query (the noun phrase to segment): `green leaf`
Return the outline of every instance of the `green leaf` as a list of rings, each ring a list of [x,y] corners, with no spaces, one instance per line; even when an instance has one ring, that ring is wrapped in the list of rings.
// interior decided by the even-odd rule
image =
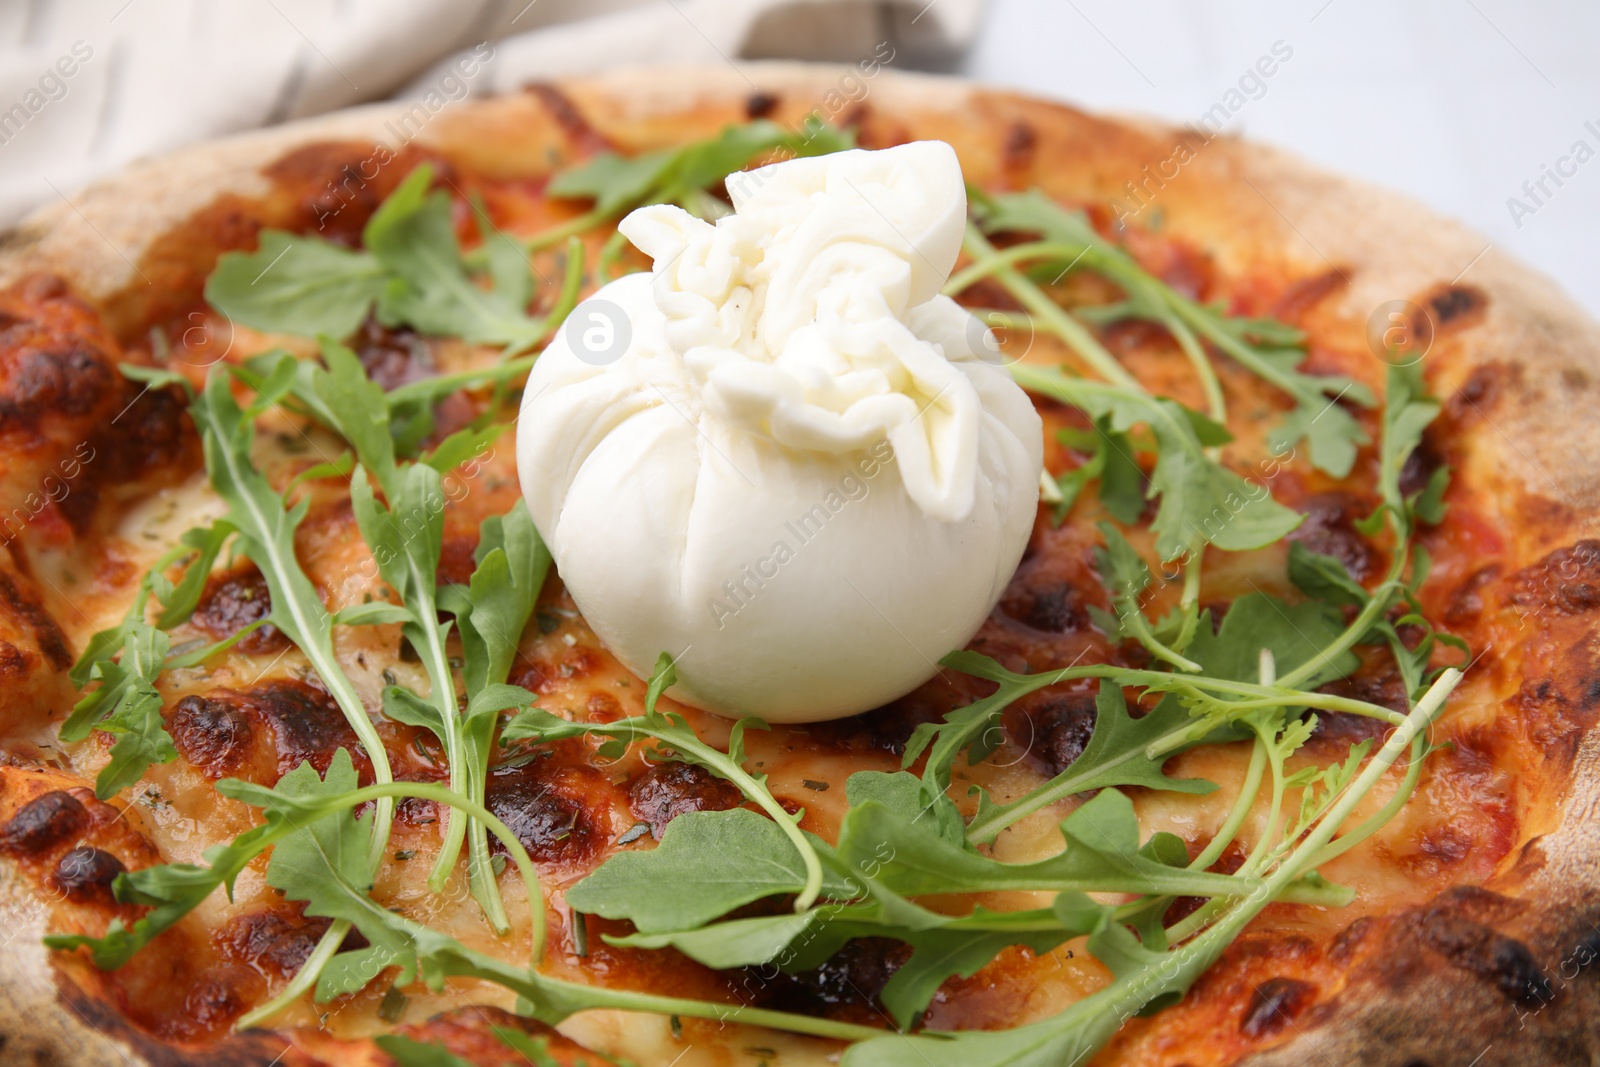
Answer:
[[[674,150],[665,149],[629,157],[613,152],[603,152],[577,166],[558,173],[546,186],[546,193],[552,197],[593,199],[596,211],[609,215],[624,207],[641,203],[650,191],[658,186],[662,176],[677,154]]]
[[[1351,672],[1359,663],[1351,652],[1329,657],[1325,651],[1343,631],[1342,616],[1330,605],[1316,600],[1292,605],[1264,593],[1250,593],[1233,601],[1215,634],[1205,617],[1188,652],[1209,677],[1253,682],[1259,679],[1261,652],[1264,648],[1272,654],[1280,676],[1309,663],[1317,666],[1305,686],[1310,689]]]
[[[387,273],[375,257],[365,252],[351,251],[322,240],[269,229],[261,232],[258,249],[252,253],[224,252],[205,285],[206,301],[231,320],[258,330],[309,337],[324,334],[342,338],[354,332],[385,288]]]
[[[510,280],[497,239],[489,244],[495,284],[486,289],[476,285],[465,270],[455,232],[450,195],[442,190],[428,192],[434,174],[430,164],[418,166],[381,205],[363,230],[363,243],[389,273],[378,303],[378,318],[389,325],[408,324],[425,333],[460,337],[472,343],[503,344],[515,350],[533,346],[545,333],[545,324],[526,315],[527,285]]]
[[[1058,855],[1030,863],[1000,863],[963,844],[954,844],[939,835],[935,828],[907,820],[874,801],[850,809],[843,822],[836,854],[843,868],[901,896],[1031,889],[1083,892],[1129,892],[1201,896],[1242,894],[1250,889],[1249,879],[1167,866],[1142,854],[1138,823],[1129,799],[1114,789],[1106,789],[1074,811],[1060,825],[1067,847]]]
[[[1175,402],[1118,386],[1067,377],[1059,372],[1018,364],[1010,370],[1022,386],[1082,409],[1098,422],[1103,419],[1113,431],[1125,434],[1137,426],[1145,426],[1155,438],[1158,458],[1150,474],[1149,495],[1161,500],[1152,526],[1158,536],[1157,549],[1162,560],[1172,560],[1208,543],[1232,552],[1260,548],[1283,537],[1303,521],[1303,517],[1274,500],[1265,484],[1248,482],[1210,457],[1190,412]]]
[[[618,853],[566,892],[567,903],[579,911],[614,919],[629,918],[643,934],[699,927],[741,906],[767,897],[800,893],[808,876],[800,853],[774,820],[742,807],[722,811],[689,812],[670,821],[657,848],[647,851]],[[850,884],[834,875],[824,882],[826,896],[852,896]]]
[[[1145,751],[1152,742],[1187,724],[1189,717],[1177,701],[1165,700],[1137,720],[1130,715],[1120,686],[1109,680],[1102,680],[1096,703],[1097,713],[1092,735],[1078,758],[1046,784],[1003,806],[993,804],[986,793],[979,793],[979,809],[967,829],[967,838],[977,844],[991,842],[1000,830],[1028,814],[1071,795],[1114,786],[1140,786],[1164,791],[1203,794],[1216,790],[1216,784],[1204,779],[1172,779],[1162,770],[1171,753],[1152,758]]]
[[[440,1045],[421,1042],[396,1034],[374,1036],[373,1042],[394,1060],[397,1067],[475,1067],[472,1063],[454,1055]],[[544,1067],[535,1061],[536,1067]]]

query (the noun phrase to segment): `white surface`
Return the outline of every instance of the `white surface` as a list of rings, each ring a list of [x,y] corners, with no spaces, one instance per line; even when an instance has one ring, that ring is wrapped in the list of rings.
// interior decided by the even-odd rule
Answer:
[[[892,40],[888,54],[970,40],[983,0],[943,0],[921,12],[903,0],[0,0],[0,226],[42,203],[72,196],[83,184],[137,159],[197,141],[398,94],[427,102],[431,113],[470,95],[513,90],[530,81],[646,62],[719,63],[739,55],[850,60],[886,54],[874,45]]]
[[[1010,85],[1093,109],[1142,112],[1181,122],[1194,121],[1235,85],[1241,73],[1281,39],[1294,53],[1266,83],[1266,92],[1236,113],[1226,129],[1290,149],[1322,164],[1408,193],[1484,233],[1492,255],[1511,255],[1543,270],[1590,310],[1600,315],[1600,5],[1590,0],[1169,0],[1132,3],[1115,0],[990,0],[990,13],[962,71],[982,81]],[[1513,195],[1534,206],[1521,186],[1568,154],[1580,139],[1596,152],[1561,188],[1546,180],[1552,195],[1517,227],[1506,204]]]

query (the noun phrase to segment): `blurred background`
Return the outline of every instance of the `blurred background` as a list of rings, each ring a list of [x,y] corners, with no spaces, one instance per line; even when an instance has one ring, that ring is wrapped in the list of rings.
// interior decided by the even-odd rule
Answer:
[[[1221,104],[1227,108],[1226,132],[1284,146],[1328,167],[1406,192],[1484,233],[1484,257],[1510,254],[1542,269],[1594,313],[1600,309],[1600,4],[1586,0],[744,0],[0,0],[0,225],[137,158],[192,142],[390,96],[456,101],[547,77],[655,61],[725,63],[779,57],[855,61],[892,52],[891,68],[932,70],[1018,88],[1095,110],[1148,114],[1192,124]],[[1270,78],[1250,72],[1262,56],[1276,57]]]

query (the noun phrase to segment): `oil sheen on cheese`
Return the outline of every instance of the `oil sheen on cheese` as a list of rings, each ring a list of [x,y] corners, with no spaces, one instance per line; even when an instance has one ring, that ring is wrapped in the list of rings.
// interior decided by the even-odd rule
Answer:
[[[1041,423],[1029,400],[1000,365],[983,323],[939,292],[958,256],[965,224],[965,194],[959,163],[948,144],[931,141],[782,162],[729,178],[734,213],[710,223],[666,204],[635,210],[619,230],[655,262],[653,271],[622,276],[579,306],[529,376],[519,421],[517,455],[524,497],[569,591],[597,636],[633,672],[648,677],[663,651],[678,662],[675,698],[718,713],[784,722],[825,721],[875,708],[929,679],[940,657],[968,641],[996,602],[1020,559],[1036,514],[1042,456]]]

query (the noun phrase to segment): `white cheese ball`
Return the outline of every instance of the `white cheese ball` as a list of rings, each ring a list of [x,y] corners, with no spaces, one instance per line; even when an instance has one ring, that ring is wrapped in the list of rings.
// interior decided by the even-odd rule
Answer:
[[[1042,424],[1029,399],[1002,368],[983,324],[940,292],[958,253],[965,224],[965,193],[959,165],[950,145],[932,141],[787,161],[729,178],[735,213],[710,224],[668,205],[638,209],[618,228],[656,263],[653,272],[624,276],[579,305],[529,376],[518,426],[517,459],[525,500],[571,595],[603,644],[634,673],[647,678],[662,651],[678,660],[674,698],[718,713],[781,722],[822,721],[866,711],[904,694],[931,677],[941,656],[966,644],[998,600],[1021,557],[1036,515],[1042,457]]]

